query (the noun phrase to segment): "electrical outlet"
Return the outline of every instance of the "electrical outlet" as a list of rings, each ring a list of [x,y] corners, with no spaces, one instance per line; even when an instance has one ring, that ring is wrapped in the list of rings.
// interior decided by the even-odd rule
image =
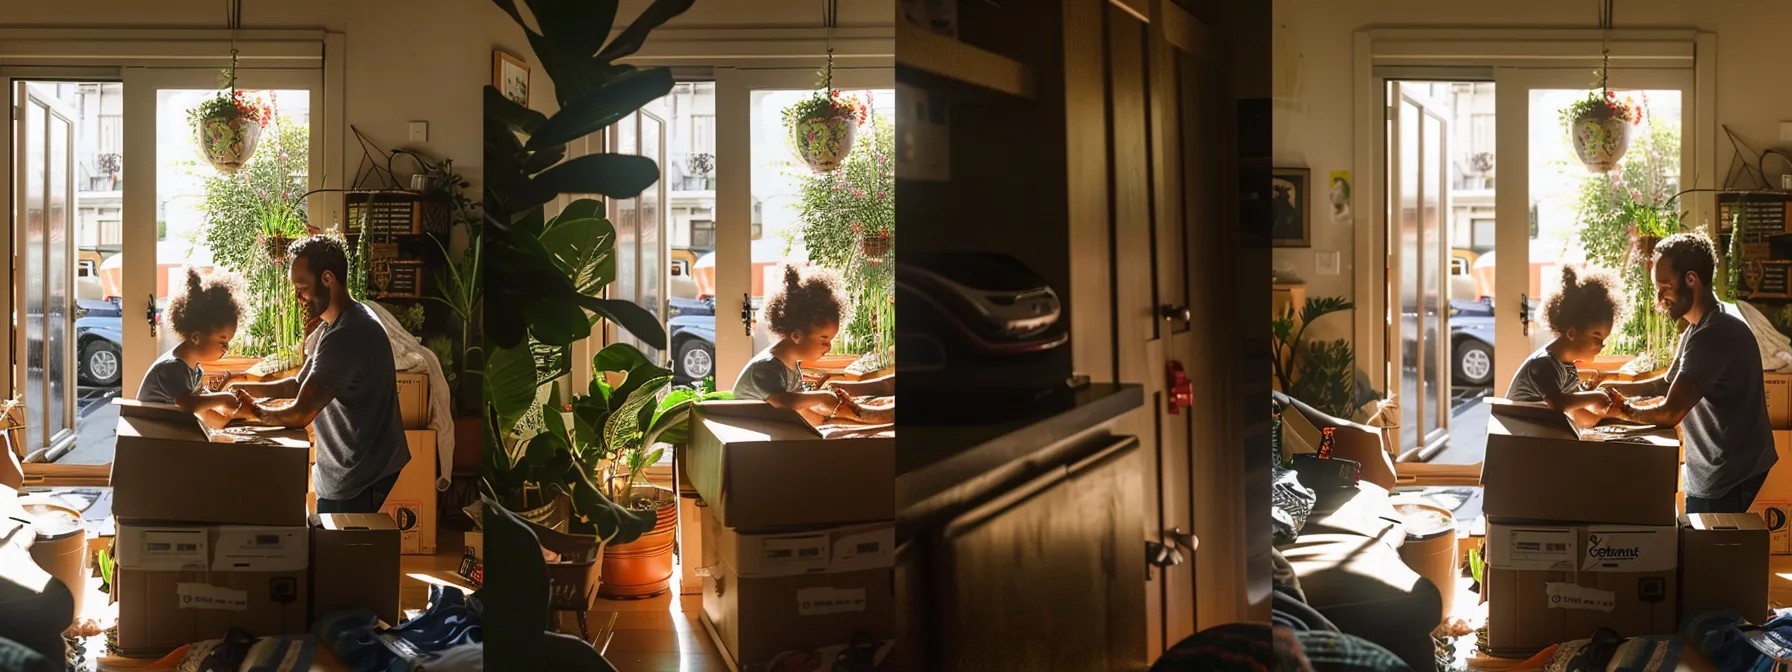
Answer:
[[[428,138],[428,123],[424,121],[414,121],[409,123],[409,141],[416,142],[427,142]]]
[[[1783,122],[1780,124],[1779,139],[1782,141],[1792,141],[1792,122]]]

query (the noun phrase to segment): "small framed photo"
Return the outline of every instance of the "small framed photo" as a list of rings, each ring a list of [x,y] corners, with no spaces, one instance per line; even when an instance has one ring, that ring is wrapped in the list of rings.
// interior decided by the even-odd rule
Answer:
[[[529,88],[530,70],[526,63],[519,58],[500,51],[494,51],[492,85],[500,91],[504,97],[526,107],[529,103]]]
[[[1306,168],[1273,168],[1270,194],[1271,226],[1272,245],[1276,247],[1311,247],[1311,194],[1310,171]]]

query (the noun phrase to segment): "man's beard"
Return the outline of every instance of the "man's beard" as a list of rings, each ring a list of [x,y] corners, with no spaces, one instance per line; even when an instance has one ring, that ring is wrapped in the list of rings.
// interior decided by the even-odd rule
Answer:
[[[321,317],[322,313],[327,311],[330,306],[331,298],[327,288],[320,286],[314,288],[307,299],[303,302],[309,317],[314,318]]]
[[[1682,281],[1677,281],[1674,290],[1674,300],[1664,308],[1669,317],[1676,320],[1683,318],[1690,310],[1693,305],[1693,293],[1689,285]]]

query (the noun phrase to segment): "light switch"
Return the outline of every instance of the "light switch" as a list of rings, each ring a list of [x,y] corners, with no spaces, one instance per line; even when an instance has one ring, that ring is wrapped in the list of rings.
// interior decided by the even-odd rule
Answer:
[[[1779,138],[1783,141],[1792,141],[1792,122],[1782,122],[1780,125]]]
[[[1340,253],[1337,251],[1315,251],[1315,269],[1318,274],[1325,275],[1336,275],[1340,273]]]
[[[413,142],[427,142],[428,138],[428,123],[424,121],[414,121],[409,123],[409,140]]]

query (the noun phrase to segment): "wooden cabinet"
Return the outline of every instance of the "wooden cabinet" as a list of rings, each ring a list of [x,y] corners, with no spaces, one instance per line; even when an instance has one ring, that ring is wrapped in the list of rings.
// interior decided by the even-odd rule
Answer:
[[[906,618],[901,639],[913,657],[907,669],[1003,671],[1060,670],[1138,670],[1146,668],[1145,540],[1140,537],[1145,514],[1139,492],[1142,469],[1138,438],[1109,436],[1089,441],[1072,462],[1055,466],[912,538],[899,555],[898,588]]]

